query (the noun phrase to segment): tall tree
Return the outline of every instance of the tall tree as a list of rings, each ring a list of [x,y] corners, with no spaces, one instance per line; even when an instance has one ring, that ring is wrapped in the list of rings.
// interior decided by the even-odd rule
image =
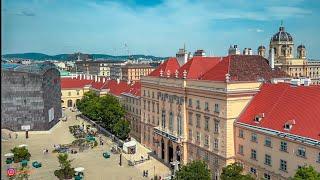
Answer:
[[[181,167],[181,168],[176,174],[174,178],[174,180],[210,180],[211,178],[210,171],[207,165],[204,161],[199,160],[195,160]]]
[[[244,175],[242,174],[243,170],[243,167],[238,163],[234,163],[227,166],[222,169],[222,173],[220,177],[221,179],[222,180],[254,180],[254,178],[249,175],[250,174]]]
[[[113,129],[117,137],[118,137],[122,140],[124,140],[128,138],[128,135],[130,131],[130,125],[128,121],[124,120],[121,120],[119,121],[115,124]]]
[[[320,178],[320,172],[318,172],[311,166],[304,166],[300,168],[296,171],[296,172],[293,178],[291,179],[296,180],[319,180]]]

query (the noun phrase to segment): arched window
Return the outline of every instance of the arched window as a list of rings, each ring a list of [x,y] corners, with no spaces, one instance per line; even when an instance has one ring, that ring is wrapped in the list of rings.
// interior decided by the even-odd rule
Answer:
[[[173,129],[173,123],[174,117],[173,112],[170,112],[169,117],[169,130],[172,131]]]
[[[72,107],[72,100],[68,100],[67,103],[68,107]]]
[[[162,128],[165,129],[166,127],[166,113],[164,109],[162,112]]]

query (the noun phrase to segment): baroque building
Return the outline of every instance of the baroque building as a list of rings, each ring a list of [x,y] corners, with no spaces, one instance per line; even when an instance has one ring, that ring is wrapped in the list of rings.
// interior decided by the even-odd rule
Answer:
[[[210,168],[214,179],[218,179],[224,166],[235,161],[234,132],[234,123],[236,119],[252,98],[259,90],[263,82],[268,82],[275,78],[289,77],[288,75],[277,68],[272,69],[268,64],[268,60],[260,56],[254,55],[229,55],[225,57],[206,57],[202,55],[186,58],[178,53],[177,58],[170,58],[147,76],[141,78],[141,143],[152,150],[159,159],[166,163],[178,162],[184,164],[197,159],[205,160]],[[186,52],[182,53],[187,56]]]
[[[311,79],[313,84],[320,84],[320,61],[309,60],[307,57],[307,51],[305,45],[300,44],[297,48],[295,53],[294,41],[293,37],[290,33],[286,32],[285,27],[281,25],[278,32],[273,35],[270,40],[269,47],[269,57],[274,56],[274,66],[280,68],[291,76],[294,77],[306,77]],[[265,57],[266,55],[266,48],[262,45],[258,47],[258,55]]]

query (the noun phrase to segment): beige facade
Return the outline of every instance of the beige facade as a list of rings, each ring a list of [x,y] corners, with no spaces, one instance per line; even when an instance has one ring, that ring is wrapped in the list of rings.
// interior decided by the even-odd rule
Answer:
[[[128,64],[126,65],[121,67],[121,69],[122,79],[126,81],[139,81],[142,76],[146,76],[151,72],[155,69],[154,68],[148,64]]]
[[[141,105],[140,96],[135,96],[131,94],[127,93],[123,93],[122,96],[121,101],[124,106],[126,113],[125,117],[130,123],[131,130],[130,135],[138,141],[140,142],[141,140],[141,122],[140,124],[141,116],[141,108],[140,110]]]
[[[62,96],[61,97],[61,106],[65,108],[70,107],[76,107],[76,103],[81,100],[85,92],[89,91],[89,87],[85,87],[83,88],[79,88],[65,89],[61,89]]]
[[[241,162],[244,166],[245,171],[252,174],[259,179],[263,178],[268,179],[286,179],[289,177],[293,177],[296,171],[300,166],[309,165],[313,166],[316,171],[320,172],[320,146],[315,145],[316,142],[302,137],[292,135],[287,137],[279,135],[280,132],[274,130],[258,128],[244,124],[238,123],[235,128],[235,133],[234,131],[236,156],[239,162]]]
[[[259,89],[260,83],[254,82],[249,83],[244,82],[240,83],[236,82],[232,83],[194,80],[154,77],[142,77],[141,98],[141,142],[145,145],[153,150],[159,158],[168,163],[178,160],[182,164],[198,159],[206,160],[215,177],[213,178],[218,178],[222,168],[229,163],[234,162],[235,158],[233,129],[235,120],[253,96]]]

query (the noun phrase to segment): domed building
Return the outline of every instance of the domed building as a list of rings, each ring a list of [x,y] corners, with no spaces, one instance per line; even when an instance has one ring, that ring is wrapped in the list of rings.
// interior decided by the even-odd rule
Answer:
[[[274,66],[280,68],[286,72],[293,77],[307,77],[311,79],[313,84],[320,84],[320,61],[312,61],[307,59],[307,53],[305,45],[300,44],[297,48],[296,55],[294,52],[295,48],[294,47],[294,38],[290,33],[286,31],[285,27],[281,25],[278,32],[273,35],[270,40],[269,47],[269,59],[271,62],[271,57],[274,57]],[[258,55],[265,57],[266,49],[263,45],[258,47]],[[274,53],[273,56],[270,54]]]

